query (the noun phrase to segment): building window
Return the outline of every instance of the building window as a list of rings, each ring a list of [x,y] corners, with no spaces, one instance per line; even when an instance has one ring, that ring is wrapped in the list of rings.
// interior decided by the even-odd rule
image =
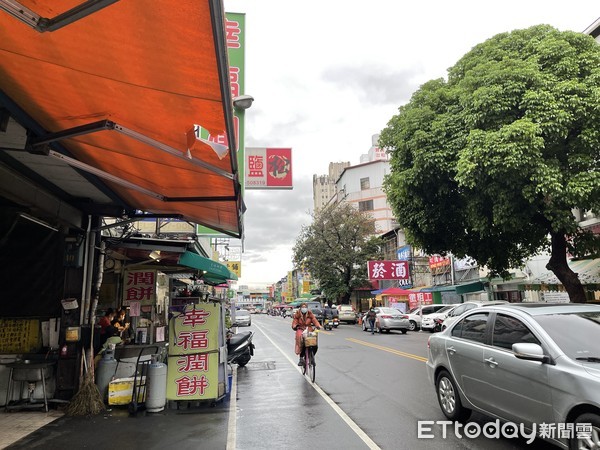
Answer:
[[[370,182],[368,177],[366,178],[361,178],[360,181],[361,190],[365,190],[370,189]]]
[[[371,211],[374,209],[373,206],[373,200],[369,200],[367,201],[362,201],[358,203],[359,209],[359,211]]]

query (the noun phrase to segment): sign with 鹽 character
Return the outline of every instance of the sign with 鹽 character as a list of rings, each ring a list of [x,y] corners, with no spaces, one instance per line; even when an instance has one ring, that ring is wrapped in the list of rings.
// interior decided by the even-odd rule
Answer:
[[[183,313],[171,319],[169,325],[169,355],[167,379],[167,400],[193,400],[214,399],[218,398],[219,370],[219,346],[218,335],[220,319],[220,306],[213,303],[201,303],[192,305],[188,305]]]
[[[292,174],[292,148],[247,148],[246,153],[245,176],[245,189],[293,189]]]

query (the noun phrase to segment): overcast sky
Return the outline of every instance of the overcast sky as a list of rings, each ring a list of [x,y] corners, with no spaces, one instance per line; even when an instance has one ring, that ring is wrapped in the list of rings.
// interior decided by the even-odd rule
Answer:
[[[370,150],[372,134],[379,133],[418,87],[430,79],[446,77],[447,69],[474,46],[499,33],[541,24],[549,24],[561,30],[582,31],[600,17],[600,3],[596,0],[558,1],[554,0],[452,1],[434,0],[414,2],[395,0],[373,0],[367,3],[336,0],[307,0],[300,2],[285,0],[224,0],[226,12],[246,13],[246,68],[245,93],[254,96],[254,104],[246,113],[246,147],[292,147],[294,189],[287,191],[246,190],[245,238],[241,277],[237,285],[260,287],[277,282],[292,269],[292,249],[302,225],[310,224],[312,208],[312,176],[326,174],[329,162],[348,161],[353,165],[358,164],[360,156]]]

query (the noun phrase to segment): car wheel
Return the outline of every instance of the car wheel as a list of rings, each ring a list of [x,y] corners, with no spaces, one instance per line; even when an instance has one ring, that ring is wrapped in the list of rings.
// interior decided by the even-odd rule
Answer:
[[[410,320],[409,330],[412,331],[416,330],[417,329],[417,325],[416,321],[412,320]]]
[[[406,334],[408,330],[406,329],[401,329],[401,333],[404,334]]]
[[[573,450],[586,449],[596,449],[600,448],[600,416],[593,413],[586,413],[577,417],[574,422],[575,435],[569,439],[569,449]],[[585,429],[586,435],[582,435],[581,431],[577,431],[580,424],[588,424]],[[591,423],[591,429],[587,428]]]
[[[436,392],[439,404],[444,415],[450,420],[462,422],[468,419],[471,414],[471,410],[463,407],[460,398],[458,390],[454,381],[451,376],[446,370],[442,370],[438,375],[436,379]]]

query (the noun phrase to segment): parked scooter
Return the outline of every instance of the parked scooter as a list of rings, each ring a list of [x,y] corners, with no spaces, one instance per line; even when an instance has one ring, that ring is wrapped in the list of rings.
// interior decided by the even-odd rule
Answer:
[[[439,318],[435,318],[434,321],[434,325],[433,332],[438,332],[442,331],[442,324],[444,320],[445,319]]]
[[[250,331],[246,331],[234,334],[230,333],[229,332],[227,341],[228,359],[227,357],[228,363],[235,363],[242,367],[248,363],[253,355],[255,346],[252,342],[253,335],[254,333]]]

